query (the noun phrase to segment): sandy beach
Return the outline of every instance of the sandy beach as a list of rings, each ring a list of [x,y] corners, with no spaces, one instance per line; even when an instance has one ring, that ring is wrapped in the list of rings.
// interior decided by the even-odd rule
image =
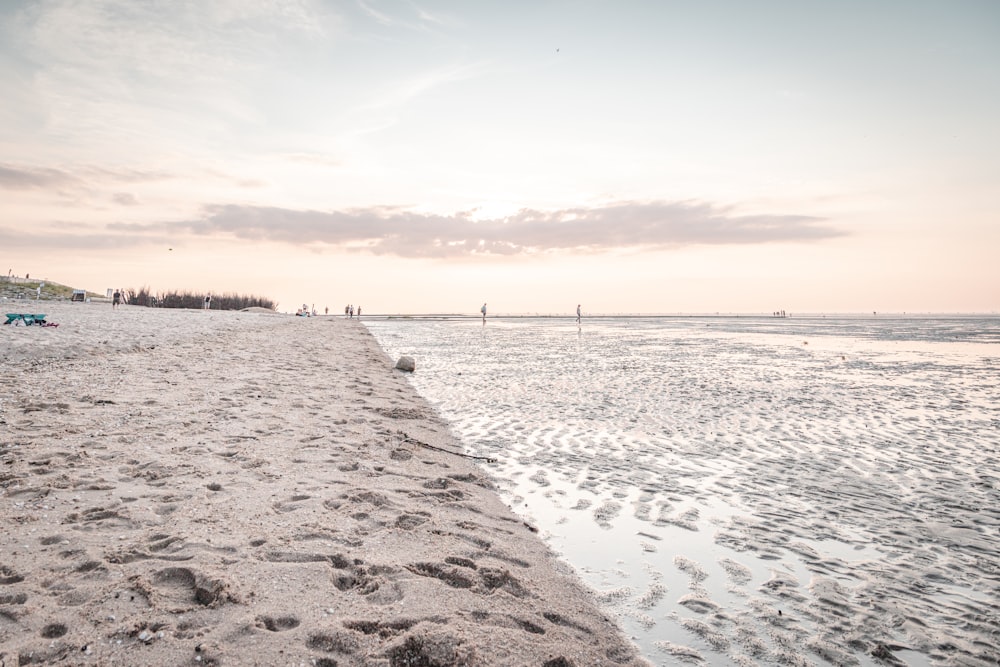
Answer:
[[[597,608],[593,596],[500,499],[482,467],[464,456],[445,422],[420,398],[362,325],[342,318],[300,318],[273,314],[163,310],[93,304],[45,303],[40,306],[6,302],[4,312],[45,312],[58,328],[0,326],[0,660],[2,667],[31,664],[144,665],[546,665],[646,665],[615,623]]]

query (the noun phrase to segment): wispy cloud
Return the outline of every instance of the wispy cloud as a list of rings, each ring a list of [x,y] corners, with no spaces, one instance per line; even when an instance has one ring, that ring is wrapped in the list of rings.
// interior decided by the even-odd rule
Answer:
[[[42,168],[20,167],[0,164],[0,188],[14,190],[45,189],[62,188],[79,184],[79,179],[61,170],[50,168]]]
[[[0,224],[0,247],[10,250],[35,249],[44,248],[48,251],[70,250],[76,253],[95,250],[117,250],[135,248],[158,244],[168,247],[169,241],[168,237],[152,234],[139,236],[99,231],[95,232],[91,225],[69,222],[56,222],[34,231],[26,232],[22,229],[6,229]]]
[[[824,219],[810,216],[775,214],[739,215],[727,208],[704,203],[676,202],[622,202],[598,208],[575,208],[556,211],[523,210],[509,217],[473,221],[471,212],[442,215],[423,214],[392,207],[378,207],[327,212],[240,205],[212,205],[204,208],[204,215],[194,220],[150,225],[117,223],[107,226],[115,234],[167,237],[194,235],[287,243],[300,246],[322,244],[360,249],[371,253],[409,257],[453,257],[475,255],[531,255],[549,252],[598,252],[618,248],[663,248],[702,244],[760,244],[784,242],[814,242],[845,235]]]
[[[109,186],[117,184],[133,184],[166,180],[172,178],[171,174],[165,172],[131,169],[113,169],[91,166],[80,167],[72,170],[48,167],[37,167],[28,165],[0,164],[0,189],[19,190],[37,189],[42,190],[54,190]]]
[[[358,0],[357,5],[361,10],[363,14],[385,27],[401,27],[406,29],[423,31],[436,27],[450,27],[459,23],[455,18],[447,14],[429,11],[415,3],[406,3],[404,11],[400,11],[401,6],[396,5],[391,13],[380,9],[375,6],[378,2],[367,2],[363,0]]]
[[[414,4],[414,8],[420,20],[426,24],[431,24],[439,26],[450,27],[457,23],[453,17],[440,13],[432,13]]]
[[[82,3],[71,0],[41,0],[14,17],[25,46],[31,47],[33,56],[57,62],[80,73],[96,69],[103,76],[114,70],[133,75],[142,74],[181,79],[202,75],[207,71],[225,72],[258,49],[270,49],[273,34],[278,31],[322,36],[324,15],[314,0],[220,0],[210,3],[188,0],[166,3],[125,0],[92,0]]]
[[[383,25],[393,25],[396,21],[387,13],[379,11],[374,8],[368,3],[359,0],[358,6],[366,15]]]
[[[18,55],[21,69],[32,72],[15,89],[20,110],[6,113],[10,122],[18,120],[26,127],[39,127],[68,145],[93,137],[95,141],[108,141],[108,137],[191,137],[194,130],[204,125],[205,114],[221,128],[231,123],[256,121],[259,113],[253,102],[254,83],[271,76],[271,68],[288,44],[319,42],[337,21],[318,0],[239,0],[154,2],[125,0],[40,0],[26,4],[20,11],[0,12],[0,35]]]
[[[115,203],[124,206],[135,206],[139,204],[138,199],[133,194],[129,193],[120,192],[113,194],[112,198]]]
[[[489,64],[484,62],[446,65],[420,72],[402,80],[398,80],[385,87],[384,91],[373,100],[360,107],[360,111],[372,111],[395,107],[404,104],[412,99],[445,85],[475,78],[481,76],[487,72]]]

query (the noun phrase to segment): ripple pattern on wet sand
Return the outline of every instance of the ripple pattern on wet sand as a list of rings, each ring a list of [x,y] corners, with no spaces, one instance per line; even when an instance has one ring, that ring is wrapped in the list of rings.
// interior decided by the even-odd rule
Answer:
[[[935,320],[885,323],[856,321],[620,320],[588,323],[582,328],[545,320],[500,321],[474,327],[458,322],[368,323],[385,349],[418,357],[421,370],[411,380],[451,423],[472,453],[501,459],[490,471],[513,507],[530,518],[621,619],[650,659],[720,664],[889,662],[995,664],[999,649],[1000,541],[1000,355],[996,320]]]

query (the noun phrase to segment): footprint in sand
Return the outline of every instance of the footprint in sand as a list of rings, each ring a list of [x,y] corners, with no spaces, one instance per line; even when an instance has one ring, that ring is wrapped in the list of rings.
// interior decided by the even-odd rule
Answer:
[[[208,607],[216,607],[232,600],[231,596],[228,591],[228,586],[221,580],[207,578],[190,569],[174,567],[161,570],[153,575],[154,592],[176,611],[180,608],[185,609],[191,609],[193,604]]]
[[[358,652],[361,647],[360,638],[353,632],[326,632],[310,634],[306,641],[306,646],[310,649],[330,653],[352,655]],[[326,663],[336,665],[336,661]]]
[[[0,565],[0,585],[8,585],[18,583],[24,580],[23,576],[19,575],[11,568],[5,565]]]
[[[300,503],[311,498],[311,496],[303,494],[297,494],[292,496],[286,501],[275,502],[272,507],[277,513],[288,513],[299,509],[303,506]]]
[[[411,530],[427,522],[431,516],[430,513],[421,512],[410,514],[402,514],[397,517],[393,525],[398,528],[405,530]]]
[[[271,616],[260,616],[256,618],[256,626],[264,628],[272,632],[279,632],[294,629],[300,625],[300,620],[294,616],[288,615],[286,616],[273,617]]]
[[[66,625],[59,623],[52,623],[43,627],[40,635],[45,638],[53,639],[61,637],[67,634],[68,630]]]
[[[17,593],[15,594],[0,594],[0,605],[22,605],[27,601],[28,597],[26,593]]]
[[[425,631],[408,635],[400,641],[389,647],[387,653],[392,667],[401,667],[407,665],[434,665],[438,664],[457,665],[472,664],[473,660],[468,648],[464,647],[461,639],[446,633],[430,633]]]

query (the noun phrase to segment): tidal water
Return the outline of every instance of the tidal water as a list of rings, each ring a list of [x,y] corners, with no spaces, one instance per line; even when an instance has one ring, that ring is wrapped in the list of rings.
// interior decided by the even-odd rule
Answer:
[[[511,507],[535,525],[553,550],[576,570],[652,663],[721,665],[998,665],[1000,651],[1000,319],[984,317],[810,318],[652,317],[584,319],[518,318],[479,320],[438,318],[370,319],[365,323],[392,359],[406,353],[417,360],[412,385],[441,413],[470,453],[499,460],[484,466]]]

